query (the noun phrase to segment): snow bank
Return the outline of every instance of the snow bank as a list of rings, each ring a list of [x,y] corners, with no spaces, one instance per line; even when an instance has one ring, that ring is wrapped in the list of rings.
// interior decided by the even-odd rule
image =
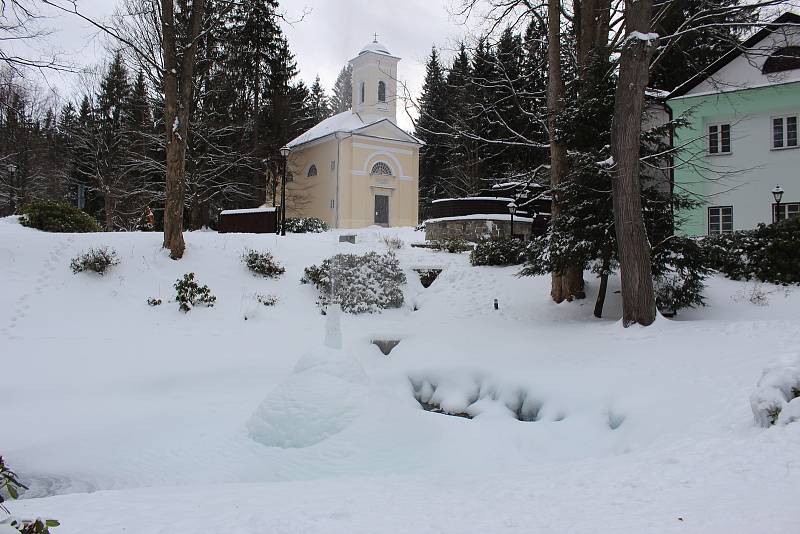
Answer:
[[[750,402],[756,423],[763,427],[768,427],[774,424],[786,424],[800,419],[800,356],[793,359],[786,359],[765,369],[757,384],[757,389],[751,394]]]
[[[270,447],[299,448],[312,446],[340,432],[356,419],[366,403],[368,377],[356,360],[337,350],[326,348],[307,354],[299,360],[289,378],[271,392],[258,408],[247,424],[248,435],[255,441]]]

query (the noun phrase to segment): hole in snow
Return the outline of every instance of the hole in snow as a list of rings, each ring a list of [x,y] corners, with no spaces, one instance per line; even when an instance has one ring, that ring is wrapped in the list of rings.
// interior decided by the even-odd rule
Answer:
[[[441,273],[442,269],[440,268],[415,268],[414,271],[418,273],[421,283],[424,288],[429,288]]]
[[[474,381],[462,381],[456,380],[451,383],[438,383],[425,379],[410,378],[415,398],[423,409],[430,412],[471,419],[480,415],[510,418],[525,422],[533,422],[538,420],[543,403],[524,390],[501,390],[492,386],[486,387]]]
[[[370,342],[377,346],[384,355],[388,356],[395,347],[400,343],[401,339],[374,339]]]
[[[608,425],[610,429],[615,430],[621,426],[625,420],[625,417],[619,414],[609,413],[608,418]]]

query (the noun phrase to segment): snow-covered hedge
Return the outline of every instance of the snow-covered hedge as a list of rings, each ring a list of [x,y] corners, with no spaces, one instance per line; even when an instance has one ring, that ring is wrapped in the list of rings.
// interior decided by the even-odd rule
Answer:
[[[470,261],[473,266],[484,265],[495,266],[506,265],[518,265],[524,263],[526,256],[526,244],[523,240],[515,238],[500,238],[480,241],[470,255]]]
[[[76,207],[63,202],[37,201],[25,205],[22,209],[23,216],[20,220],[22,225],[48,232],[68,232],[73,233],[100,232],[102,229],[95,219]]]
[[[787,424],[791,422],[800,420],[800,356],[792,360],[785,361],[766,368],[758,382],[756,391],[750,396],[750,404],[757,424],[763,427],[767,427],[776,424]]]
[[[321,219],[314,217],[310,217],[308,218],[288,218],[285,223],[287,232],[296,233],[320,233],[328,230],[328,226],[326,222]]]
[[[705,237],[700,241],[708,266],[736,280],[745,280],[756,279],[760,281],[781,284],[791,284],[800,283],[800,249],[797,245],[800,240],[800,218],[794,218],[768,225],[761,224],[754,230],[736,232]]]
[[[363,313],[373,313],[381,309],[401,307],[404,300],[401,286],[406,283],[406,278],[400,267],[398,259],[393,251],[383,254],[368,252],[362,255],[350,254],[339,254],[324,260],[320,266],[313,265],[306,268],[301,282],[313,284],[320,292],[319,305],[324,306],[331,302],[339,302],[343,311],[356,314]]]

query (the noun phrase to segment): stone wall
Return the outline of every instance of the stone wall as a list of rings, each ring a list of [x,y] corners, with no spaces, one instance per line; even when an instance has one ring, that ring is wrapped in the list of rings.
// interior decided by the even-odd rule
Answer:
[[[444,220],[426,221],[425,227],[426,240],[442,240],[450,238],[460,238],[468,241],[475,242],[485,239],[509,237],[511,230],[510,221],[483,219],[450,219]],[[514,226],[514,235],[523,235],[527,238],[531,232],[531,222],[515,221]]]

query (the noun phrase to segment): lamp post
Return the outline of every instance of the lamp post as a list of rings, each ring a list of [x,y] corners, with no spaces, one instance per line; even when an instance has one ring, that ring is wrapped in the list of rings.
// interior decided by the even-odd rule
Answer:
[[[780,185],[776,185],[771,191],[773,195],[775,202],[776,206],[775,211],[775,218],[773,222],[779,222],[780,218],[780,206],[782,198],[784,191]]]
[[[285,236],[286,205],[286,188],[287,166],[287,159],[291,149],[287,146],[280,147],[280,153],[282,157],[283,161],[282,186],[281,191],[281,214],[280,235]]]
[[[510,214],[510,235],[512,239],[514,236],[514,215],[516,211],[517,207],[516,203],[512,200],[507,206]]]

